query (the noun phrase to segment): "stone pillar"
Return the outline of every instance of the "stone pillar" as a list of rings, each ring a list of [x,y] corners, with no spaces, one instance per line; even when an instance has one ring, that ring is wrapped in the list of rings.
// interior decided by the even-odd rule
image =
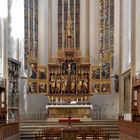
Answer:
[[[89,39],[89,31],[88,26],[89,26],[88,22],[89,23],[88,17],[87,13],[88,15],[88,9],[89,11],[88,6],[89,1],[85,0],[81,0],[83,1],[80,1],[80,46],[82,54],[82,57],[86,57],[86,53],[87,49],[89,46],[88,47]]]
[[[58,44],[58,0],[52,0],[52,56],[55,57],[57,56]]]
[[[48,37],[48,54],[47,52],[48,56],[48,57],[52,57],[52,1],[51,0],[47,0],[48,8],[48,19],[47,23],[48,21],[48,26],[45,27],[48,28],[48,33],[47,31]]]
[[[120,70],[120,62],[119,64],[120,58],[120,0],[114,0],[114,74],[118,74],[119,76]]]
[[[39,0],[38,3],[38,42],[39,50],[38,48],[39,54],[39,64],[42,65],[46,65],[48,62],[48,56],[49,52],[48,51],[49,46],[48,39],[49,41],[48,25],[49,24],[48,19],[48,0]]]
[[[132,60],[131,59],[131,55],[133,38],[132,32],[133,32],[132,24],[133,22],[132,13],[133,15],[132,6],[133,8],[132,1],[130,0],[121,0],[120,3],[120,10],[121,14],[120,19],[120,62],[120,75],[121,73],[120,82],[120,113],[131,113],[131,86],[132,86],[131,81],[131,71],[129,70],[131,67]],[[128,85],[128,88],[125,86]],[[125,91],[130,90],[127,92]],[[130,89],[128,89],[129,87]]]
[[[135,68],[135,73],[139,73],[138,72],[140,73],[140,17],[139,19],[140,11],[140,7],[139,9],[138,4],[140,4],[140,1],[138,0],[135,1],[136,3],[135,11],[136,9],[135,14],[136,14],[135,17],[136,15],[135,20],[136,20],[135,27],[135,38],[136,44],[135,42],[136,49],[134,55],[136,56],[136,60],[134,61],[136,61]]]
[[[131,55],[131,76],[135,76],[136,74],[136,70],[137,72],[136,67],[136,56],[137,58],[136,54],[136,44],[137,40],[136,35],[137,29],[136,31],[137,27],[136,29],[137,24],[136,23],[136,10],[137,12],[136,5],[136,1],[132,1],[132,5],[131,3],[132,7],[132,16],[131,14],[132,18],[131,16],[132,20],[132,25],[131,23],[132,30],[131,35],[132,33],[132,40]],[[139,50],[140,49],[137,50],[138,52]],[[139,28],[139,25],[138,26]]]
[[[114,55],[113,53],[114,57],[114,67],[112,75],[116,74],[120,75],[120,62],[119,64],[120,58],[120,0],[114,0]],[[119,106],[119,101],[120,99],[121,101],[120,93],[116,98],[116,99],[118,102],[115,103]],[[112,79],[112,85],[113,87],[115,86],[114,83],[114,79]],[[115,93],[114,88],[113,89],[112,87],[112,92]],[[119,110],[120,106],[117,110],[119,113]]]
[[[90,0],[89,3],[89,42],[90,62],[92,64],[98,64],[99,54],[99,43],[100,45],[99,40],[99,0]]]
[[[131,60],[131,0],[122,0],[121,3],[121,14],[122,12],[121,17],[121,42],[120,47],[121,45],[122,58],[121,73],[123,73],[129,69],[130,68]]]

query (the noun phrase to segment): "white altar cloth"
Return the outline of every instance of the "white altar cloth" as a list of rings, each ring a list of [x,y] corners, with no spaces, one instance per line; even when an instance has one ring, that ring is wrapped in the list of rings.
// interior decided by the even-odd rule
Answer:
[[[68,105],[46,105],[46,109],[53,108],[88,108],[93,109],[93,106],[92,105],[88,105],[84,104],[85,105],[81,104],[81,105],[70,104]]]

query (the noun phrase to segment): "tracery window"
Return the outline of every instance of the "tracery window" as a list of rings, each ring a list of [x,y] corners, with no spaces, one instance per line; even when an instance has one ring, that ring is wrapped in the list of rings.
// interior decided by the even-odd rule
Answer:
[[[112,52],[113,54],[114,48],[114,0],[100,0],[100,56],[104,57],[104,55],[107,55],[105,54]]]
[[[68,18],[69,16],[67,15],[70,15],[72,25],[71,26],[72,32],[71,34],[73,38],[72,45],[72,47],[77,48],[81,47],[80,46],[80,1],[78,0],[58,0],[58,48],[61,49],[66,47],[67,45],[66,38],[65,40],[66,34],[67,23],[69,19]]]
[[[25,21],[24,25],[25,31],[24,35],[25,39],[24,45],[25,43],[24,51],[24,55],[25,69],[27,69],[28,59],[31,60],[37,60],[38,56],[38,0],[25,0],[24,3],[24,23]]]

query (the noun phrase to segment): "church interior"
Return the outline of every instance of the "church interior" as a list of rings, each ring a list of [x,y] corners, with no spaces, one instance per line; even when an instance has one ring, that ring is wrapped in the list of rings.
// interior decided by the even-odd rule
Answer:
[[[140,140],[140,54],[140,38],[140,16],[139,0],[46,0],[0,0],[0,140]]]

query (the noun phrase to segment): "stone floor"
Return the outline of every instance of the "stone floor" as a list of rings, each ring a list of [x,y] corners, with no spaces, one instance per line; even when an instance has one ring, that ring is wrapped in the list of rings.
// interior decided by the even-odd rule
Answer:
[[[19,135],[15,135],[11,137],[4,139],[5,140],[20,140],[20,135],[18,134]]]

